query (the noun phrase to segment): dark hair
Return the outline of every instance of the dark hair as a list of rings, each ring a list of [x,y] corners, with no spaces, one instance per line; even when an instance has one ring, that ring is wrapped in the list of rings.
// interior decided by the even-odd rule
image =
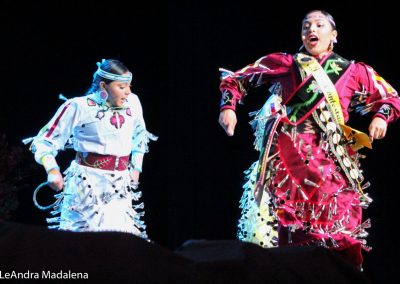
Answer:
[[[129,71],[127,67],[120,61],[115,59],[108,59],[103,61],[100,67],[103,71],[105,71],[114,74],[121,75]],[[102,80],[104,83],[109,84],[113,81],[112,80],[101,77],[100,76],[96,74],[90,87],[86,94],[91,94],[95,92],[99,89],[99,84]]]
[[[332,15],[326,11],[325,10],[315,9],[316,10],[312,10],[306,13],[305,16],[309,15],[311,13],[315,12],[319,12],[323,14],[327,18],[333,29],[334,30],[336,30],[336,25],[334,19]]]

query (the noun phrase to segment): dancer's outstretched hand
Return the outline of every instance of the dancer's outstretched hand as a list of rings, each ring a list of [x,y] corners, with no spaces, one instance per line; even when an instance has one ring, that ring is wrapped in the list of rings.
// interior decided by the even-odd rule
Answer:
[[[372,139],[381,139],[385,137],[387,129],[387,124],[385,120],[379,117],[375,117],[372,121],[369,127],[369,134],[371,142],[374,140]]]
[[[223,129],[224,129],[228,136],[233,136],[234,134],[235,127],[237,123],[237,119],[236,114],[233,110],[229,109],[225,109],[221,111],[219,117],[219,122]]]

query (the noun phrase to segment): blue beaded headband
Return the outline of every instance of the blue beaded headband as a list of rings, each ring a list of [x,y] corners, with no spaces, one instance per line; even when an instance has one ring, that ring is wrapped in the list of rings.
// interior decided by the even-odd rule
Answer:
[[[132,79],[132,74],[130,71],[128,75],[122,75],[110,73],[105,71],[101,69],[101,63],[99,62],[95,63],[98,67],[97,71],[96,71],[93,76],[94,80],[96,76],[97,75],[103,78],[108,79],[112,81],[130,82]],[[102,62],[102,64],[105,60],[103,58]]]

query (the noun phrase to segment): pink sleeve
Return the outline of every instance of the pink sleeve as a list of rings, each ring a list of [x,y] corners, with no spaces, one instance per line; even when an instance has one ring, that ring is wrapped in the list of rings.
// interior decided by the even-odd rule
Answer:
[[[367,95],[365,99],[365,105],[364,109],[368,110],[363,112],[371,111],[376,113],[374,115],[385,119],[388,123],[398,119],[400,115],[400,100],[397,91],[387,82],[380,76],[377,73],[373,68],[363,63],[357,63],[357,78],[359,85],[361,85]]]
[[[221,110],[226,109],[236,109],[236,103],[241,101],[246,96],[249,89],[253,87],[257,87],[268,82],[273,77],[278,76],[289,71],[292,65],[293,59],[291,55],[283,53],[275,53],[262,57],[255,62],[235,72],[233,72],[220,68],[221,74],[220,92],[222,92],[221,105],[220,103]]]

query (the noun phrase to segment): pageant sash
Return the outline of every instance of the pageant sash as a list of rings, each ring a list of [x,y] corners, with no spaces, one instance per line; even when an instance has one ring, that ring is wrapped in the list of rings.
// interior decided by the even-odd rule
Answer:
[[[363,147],[372,148],[372,146],[368,135],[362,132],[345,125],[344,118],[340,103],[339,97],[333,81],[334,79],[335,83],[349,66],[351,63],[336,54],[332,53],[326,61],[325,60],[324,69],[314,57],[300,53],[295,55],[295,60],[302,72],[304,72],[308,79],[307,82],[311,81],[313,82],[303,85],[307,87],[306,92],[311,90],[313,93],[312,97],[313,101],[307,104],[307,101],[302,103],[297,103],[297,106],[304,106],[309,108],[309,111],[313,109],[313,106],[317,103],[324,97],[329,110],[335,122],[342,127],[343,133],[347,140],[353,142],[351,146],[353,150],[357,150]],[[304,90],[303,86],[298,91]],[[298,111],[295,107],[293,111]],[[297,113],[294,113],[290,118],[294,115]]]
[[[321,62],[322,67],[314,57],[299,53],[294,55],[294,59],[299,68],[303,81],[284,103],[288,108],[290,122],[294,124],[300,123],[308,117],[325,96],[322,90],[326,90],[327,84],[331,84],[328,89],[330,92],[334,91],[336,92],[334,85],[345,72],[347,70],[351,63],[347,60],[334,53],[331,54]],[[318,80],[323,76],[326,77],[322,80]]]

